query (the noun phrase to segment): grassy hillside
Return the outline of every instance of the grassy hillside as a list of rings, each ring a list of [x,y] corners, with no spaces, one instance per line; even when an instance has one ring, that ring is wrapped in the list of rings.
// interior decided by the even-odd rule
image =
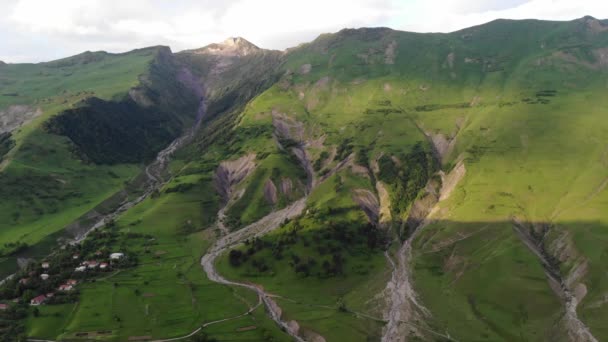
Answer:
[[[263,122],[264,112],[275,110],[288,113],[312,128],[307,149],[319,159],[355,152],[358,166],[369,166],[370,181],[384,180],[382,166],[394,167],[406,159],[417,143],[433,150],[446,173],[460,160],[466,165],[466,175],[447,200],[441,202],[431,217],[436,223],[424,228],[414,242],[414,285],[432,316],[426,320],[430,327],[460,339],[549,339],[566,334],[560,322],[564,309],[548,284],[541,263],[513,230],[515,219],[533,223],[543,251],[559,264],[563,278],[582,301],[578,311],[597,338],[604,333],[586,310],[597,313],[603,288],[599,262],[603,252],[581,238],[580,226],[596,226],[596,239],[605,219],[600,212],[605,185],[603,110],[606,68],[605,51],[607,34],[592,18],[569,22],[513,21],[501,20],[450,34],[415,34],[382,29],[344,30],[290,51],[283,66],[287,73],[276,85],[253,102],[242,122]],[[288,298],[302,293],[291,288],[302,282],[300,275],[285,281],[290,267],[269,266],[273,274],[255,277],[255,269],[246,271],[226,267],[226,273],[261,283]],[[393,204],[402,197],[407,200],[393,209],[393,228],[411,214],[407,187],[414,179],[412,174],[386,179]],[[323,197],[309,197],[309,207],[334,207],[327,200],[339,195],[326,191]],[[329,334],[347,334],[347,330],[324,330],[322,323],[307,322],[307,328]],[[397,162],[382,163],[382,155],[392,155]],[[361,184],[346,184],[346,189],[366,188]],[[312,141],[318,136],[324,140],[321,148]],[[544,240],[541,224],[550,228]],[[305,317],[292,312],[290,316],[306,321]],[[346,263],[356,265],[356,259],[346,258]],[[258,146],[259,137],[246,146]],[[260,103],[268,103],[269,109],[258,108]],[[318,229],[327,229],[327,224],[315,224]],[[331,281],[317,280],[330,288]],[[420,334],[420,329],[411,329],[412,335]],[[377,293],[366,292],[369,300]]]
[[[382,28],[346,29],[282,53],[264,51],[240,39],[178,54],[175,59],[189,68],[209,100],[204,125],[193,143],[179,151],[171,166],[173,178],[161,191],[119,217],[118,230],[152,235],[155,242],[147,251],[134,240],[124,247],[138,252],[142,262],[134,268],[83,285],[79,305],[41,308],[42,316],[27,318],[30,336],[74,338],[78,332],[110,329],[108,339],[121,340],[134,336],[170,337],[182,335],[208,322],[245,312],[256,300],[253,292],[238,286],[218,285],[205,277],[198,260],[226,236],[235,238],[216,262],[218,272],[229,280],[259,287],[280,306],[281,318],[306,339],[367,341],[380,339],[393,331],[405,340],[580,340],[605,339],[606,296],[605,247],[607,164],[605,77],[608,73],[608,23],[588,17],[569,22],[499,20],[448,34],[417,34]],[[286,339],[258,307],[251,315],[203,328],[203,332],[219,339]],[[240,241],[238,232],[249,232],[258,220],[279,214],[301,199],[306,206],[296,218],[281,221],[276,230]],[[116,172],[117,165],[93,167],[97,172]],[[54,312],[72,313],[60,323]],[[80,56],[80,60],[98,60],[98,54]]]
[[[170,64],[167,47],[141,49],[126,54],[88,53],[53,62],[37,64],[9,64],[2,67],[2,94],[0,105],[4,119],[17,124],[6,128],[11,130],[8,146],[12,146],[3,159],[0,179],[2,192],[0,233],[4,274],[16,268],[14,256],[26,247],[41,242],[45,247],[40,252],[47,253],[58,237],[51,234],[60,230],[122,188],[125,182],[135,176],[140,170],[138,163],[149,159],[181,132],[181,127],[194,119],[199,99],[180,88],[174,89],[169,81],[175,75],[177,66]],[[149,95],[166,96],[175,91],[183,95],[173,96],[178,114],[174,114],[166,100],[158,100]],[[148,95],[147,108],[143,108],[127,96],[134,91]],[[77,122],[73,113],[94,113],[96,117]],[[120,123],[138,121],[139,130],[133,131]],[[121,113],[115,110],[122,105],[131,109],[122,112],[120,119],[111,116]],[[165,80],[165,89],[158,85],[161,78]],[[94,162],[116,164],[111,166],[98,165]]]

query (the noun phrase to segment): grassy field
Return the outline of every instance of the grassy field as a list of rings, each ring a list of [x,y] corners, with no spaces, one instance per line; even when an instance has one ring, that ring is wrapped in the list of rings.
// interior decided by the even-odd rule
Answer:
[[[200,230],[208,224],[209,219],[202,216],[201,207],[205,202],[205,195],[208,190],[201,186],[182,192],[169,192],[143,202],[121,217],[117,223],[122,232],[150,234],[154,239],[147,247],[134,240],[122,241],[124,248],[138,254],[139,264],[136,268],[120,271],[81,285],[79,289],[81,293],[79,302],[74,305],[57,306],[51,305],[39,307],[42,315],[28,319],[28,335],[43,338],[77,338],[77,333],[109,331],[99,338],[121,341],[133,336],[151,336],[155,338],[167,338],[187,335],[204,323],[240,315],[257,303],[257,297],[249,291],[215,284],[207,280],[200,266],[200,258],[216,233],[211,229]],[[236,338],[245,340],[268,335],[280,337],[280,332],[263,314],[263,310],[259,309],[254,313],[238,320],[210,326],[205,332],[212,336]],[[201,176],[182,176],[173,180],[165,189],[171,189],[181,184],[200,181]],[[239,328],[253,326],[257,328],[239,332]],[[54,312],[60,312],[61,319],[55,316]]]

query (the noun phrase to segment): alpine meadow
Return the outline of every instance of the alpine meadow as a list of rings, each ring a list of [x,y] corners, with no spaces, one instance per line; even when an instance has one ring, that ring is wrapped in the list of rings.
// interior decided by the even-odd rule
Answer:
[[[449,33],[415,33],[383,28],[344,29],[283,51],[262,49],[240,36],[196,49],[174,52],[167,46],[146,47],[123,53],[87,52],[59,60],[34,64],[0,63],[0,279],[0,341],[608,341],[608,21],[587,16],[573,21],[499,20]]]

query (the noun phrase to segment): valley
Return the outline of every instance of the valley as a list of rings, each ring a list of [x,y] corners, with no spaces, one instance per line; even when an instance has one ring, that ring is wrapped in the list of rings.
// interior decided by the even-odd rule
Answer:
[[[606,110],[608,22],[586,17],[571,21],[498,20],[452,33],[412,33],[383,28],[344,29],[284,51],[264,50],[242,38],[175,53],[162,45],[120,54],[89,52],[45,64],[0,64],[0,274],[1,333],[4,340],[58,341],[469,341],[600,341],[607,338],[608,293],[606,268],[608,151]],[[86,267],[84,272],[74,270],[84,261],[108,262],[108,271]],[[69,279],[78,280],[71,293],[58,288]],[[118,251],[126,256],[122,264],[108,259]],[[41,305],[31,303],[42,295],[48,299]]]

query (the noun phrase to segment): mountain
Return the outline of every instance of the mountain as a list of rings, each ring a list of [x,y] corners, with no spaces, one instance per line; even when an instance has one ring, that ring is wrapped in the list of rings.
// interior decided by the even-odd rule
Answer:
[[[29,314],[9,316],[12,328],[3,327],[5,335],[47,339],[99,338],[108,340],[159,339],[195,335],[203,339],[222,339],[337,341],[470,340],[596,341],[607,338],[606,272],[607,134],[608,21],[587,17],[571,21],[500,20],[450,33],[412,33],[383,28],[344,29],[282,52],[262,49],[240,37],[177,54],[162,46],[117,55],[92,51],[62,60],[34,65],[10,64],[2,67],[0,153],[3,157],[1,183],[3,273],[18,273],[1,285],[0,296],[4,301],[17,297],[27,300],[52,290],[71,276],[79,282],[77,293],[60,293]],[[118,250],[127,257],[107,271],[74,272],[81,260],[103,260]],[[47,271],[51,282],[31,279]]]

